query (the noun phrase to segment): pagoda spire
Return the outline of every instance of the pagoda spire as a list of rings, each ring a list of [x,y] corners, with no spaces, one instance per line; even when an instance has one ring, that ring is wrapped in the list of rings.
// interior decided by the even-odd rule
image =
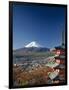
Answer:
[[[66,45],[65,44],[65,31],[63,29],[62,34],[62,46]]]

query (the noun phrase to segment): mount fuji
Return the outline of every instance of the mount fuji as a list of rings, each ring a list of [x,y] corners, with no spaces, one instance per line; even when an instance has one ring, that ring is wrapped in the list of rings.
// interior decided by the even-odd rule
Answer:
[[[19,49],[13,50],[13,54],[16,55],[21,55],[30,53],[35,52],[45,52],[50,51],[50,49],[42,46],[36,42],[34,41],[31,42],[24,47]]]
[[[41,47],[42,46],[37,43],[38,42],[33,41],[32,42],[26,45],[25,48],[35,47],[39,48],[37,47]]]

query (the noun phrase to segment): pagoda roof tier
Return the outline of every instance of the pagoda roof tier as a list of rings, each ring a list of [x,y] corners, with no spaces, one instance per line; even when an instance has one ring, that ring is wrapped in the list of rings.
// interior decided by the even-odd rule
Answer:
[[[52,80],[54,81],[59,80],[60,81],[64,80],[64,77],[60,77],[59,74],[57,77]]]
[[[64,55],[60,55],[56,57],[53,58],[57,59],[61,59],[65,60],[65,56]]]
[[[64,69],[65,67],[65,65],[61,64],[60,65],[54,68],[55,69]]]
[[[58,46],[56,47],[54,48],[56,49],[65,50],[65,46]]]
[[[59,74],[57,77],[52,80],[54,81],[55,80],[59,80]]]

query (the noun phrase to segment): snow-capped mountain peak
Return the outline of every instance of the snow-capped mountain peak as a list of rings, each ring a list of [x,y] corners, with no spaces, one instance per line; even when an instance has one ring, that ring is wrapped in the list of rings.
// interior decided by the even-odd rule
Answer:
[[[28,44],[25,46],[26,48],[35,47],[40,47],[40,45],[34,41],[32,41],[32,42]]]

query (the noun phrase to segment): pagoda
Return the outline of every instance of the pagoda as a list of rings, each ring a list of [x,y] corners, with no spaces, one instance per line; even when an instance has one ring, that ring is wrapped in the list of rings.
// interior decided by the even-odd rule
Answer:
[[[56,55],[55,60],[58,64],[58,61],[60,63],[56,68],[55,66],[54,70],[59,70],[59,73],[57,77],[53,79],[53,83],[57,82],[61,83],[65,82],[65,34],[63,30],[62,35],[62,44],[59,46],[55,47],[55,53],[57,56]]]

